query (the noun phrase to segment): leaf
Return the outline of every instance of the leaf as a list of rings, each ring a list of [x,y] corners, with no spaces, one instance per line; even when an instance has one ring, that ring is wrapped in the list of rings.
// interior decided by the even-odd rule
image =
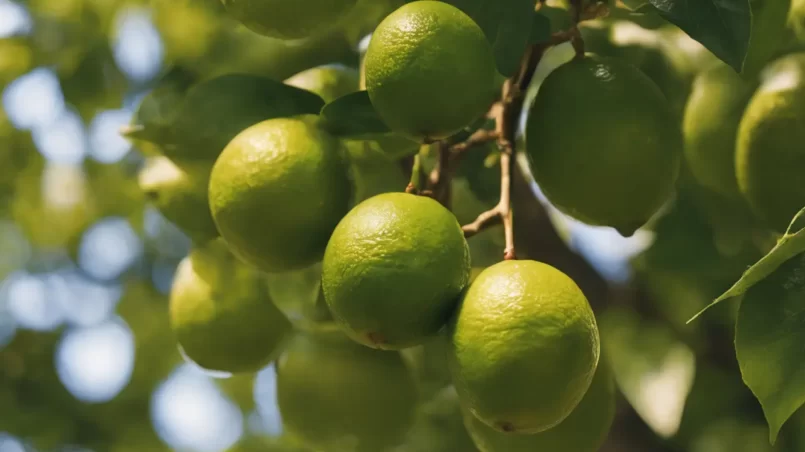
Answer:
[[[531,20],[532,21],[528,41],[529,44],[535,44],[548,42],[550,40],[552,31],[552,20],[544,14],[538,13],[534,13]]]
[[[674,333],[664,325],[648,322],[631,309],[615,308],[607,311],[600,317],[599,323],[604,351],[603,356],[607,356],[619,388],[638,414],[655,433],[664,438],[672,437],[679,429],[687,398],[693,386],[696,365],[695,356],[689,348],[675,337]],[[659,400],[657,394],[663,394]]]
[[[120,133],[129,138],[151,141],[160,141],[161,135],[168,132],[166,130],[171,122],[174,114],[178,109],[186,93],[198,79],[197,75],[181,67],[177,66],[171,69],[156,82],[151,92],[145,95],[141,101],[135,113],[131,126],[123,129]]]
[[[383,134],[390,132],[390,130],[373,107],[367,91],[363,90],[343,96],[325,105],[321,111],[321,115],[325,123],[325,127],[334,135],[344,137],[357,138],[368,135]]]
[[[623,4],[631,11],[635,11],[639,10],[649,4],[649,0],[622,0]]]
[[[770,252],[747,270],[738,282],[734,284],[731,288],[698,313],[687,322],[689,323],[696,319],[713,306],[724,300],[742,295],[753,286],[762,281],[788,260],[801,253],[805,252],[805,219],[805,207],[793,219],[787,231]]]
[[[776,54],[783,45],[787,30],[786,25],[791,4],[791,0],[753,0],[751,5],[753,20],[749,47],[743,69],[744,76],[750,78],[755,77]]]
[[[718,57],[739,72],[743,66],[749,46],[752,23],[752,14],[748,0],[649,0],[664,18],[676,25],[691,37],[702,44]]]
[[[770,429],[770,441],[773,445],[781,428],[791,415],[805,403],[805,349],[802,345],[805,341],[805,252],[787,261],[766,278],[748,290],[741,303],[736,324],[736,353],[744,381],[760,402]]]

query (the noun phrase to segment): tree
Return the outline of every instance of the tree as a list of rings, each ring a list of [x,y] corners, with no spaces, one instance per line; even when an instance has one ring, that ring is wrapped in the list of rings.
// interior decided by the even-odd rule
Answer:
[[[0,450],[397,452],[598,451],[805,451],[805,370],[801,365],[805,291],[805,46],[801,0],[663,0],[250,0],[0,1],[0,213]]]

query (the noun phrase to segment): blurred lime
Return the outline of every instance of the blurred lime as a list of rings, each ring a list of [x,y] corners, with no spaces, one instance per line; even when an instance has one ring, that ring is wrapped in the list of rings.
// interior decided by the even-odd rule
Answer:
[[[420,405],[415,422],[407,437],[406,444],[400,449],[393,452],[478,452],[463,423],[460,401],[454,387],[447,386],[438,391],[435,395]]]
[[[753,87],[730,67],[723,63],[718,63],[700,74],[695,81],[685,112],[683,127],[685,143],[685,155],[689,167],[697,181],[704,187],[726,196],[735,198],[740,196],[735,173],[735,152],[738,127],[745,108],[751,96]]]
[[[252,31],[266,36],[283,39],[296,39],[305,38],[322,32],[338,23],[340,19],[346,16],[355,5],[358,0],[296,0],[292,1],[282,0],[221,0],[228,12]]]
[[[588,224],[615,227],[623,236],[630,236],[661,208],[672,194],[678,173],[682,146],[681,134],[663,95],[654,83],[634,66],[612,58],[589,55],[571,61],[554,70],[544,81],[528,114],[526,134],[527,150],[532,162],[533,175],[546,197],[562,212]]]
[[[776,230],[783,233],[796,213],[805,205],[805,185],[802,170],[805,166],[805,128],[801,127],[805,120],[805,53],[797,53],[785,57],[772,64],[766,71],[760,87],[751,100],[740,123],[736,159],[738,184],[742,193],[758,216]]]
[[[560,424],[544,432],[532,435],[501,433],[488,426],[470,414],[464,416],[468,431],[481,452],[532,452],[536,451],[565,452],[597,452],[607,437],[615,415],[615,384],[607,364],[601,363],[598,367],[589,389],[573,412]]]
[[[310,91],[318,95],[327,103],[328,103],[340,97],[358,90],[359,79],[359,75],[356,70],[343,66],[331,66],[325,66],[309,69],[299,73],[285,80],[285,84]]]
[[[436,140],[450,136],[484,114],[491,104],[496,72],[494,56],[482,29],[468,16],[452,5],[435,1],[415,1],[404,6],[385,18],[374,32],[365,58],[366,86],[373,104],[383,118],[394,131],[408,135],[418,140]]]
[[[160,211],[168,220],[172,222],[196,242],[203,243],[218,236],[218,232],[212,218],[208,200],[208,185],[210,170],[210,166],[204,163],[191,165],[185,164],[183,168],[179,168],[170,159],[163,157],[150,157],[139,174],[139,185],[146,199]]]
[[[354,141],[346,143],[350,163],[353,182],[355,188],[354,195],[355,204],[379,194],[393,192],[403,192],[408,183],[408,179],[405,175],[400,164],[390,159],[376,143],[367,141]]]
[[[373,197],[361,203],[346,215],[333,232],[324,255],[322,281],[325,298],[334,316],[353,339],[370,347],[385,349],[401,349],[420,344],[441,329],[452,311],[458,298],[468,281],[470,270],[469,249],[460,226],[451,212],[431,198],[402,193],[388,193]]]
[[[171,326],[184,353],[198,365],[209,370],[237,373],[257,371],[269,363],[290,331],[290,323],[270,300],[264,280],[258,273],[238,261],[227,249],[224,243],[219,239],[195,249],[180,264],[177,270],[170,296],[170,314]]]
[[[524,434],[540,433],[559,424],[575,409],[588,389],[598,365],[600,348],[597,324],[593,312],[582,291],[567,275],[548,265],[534,261],[503,261],[484,270],[470,286],[448,327],[448,364],[456,388],[465,408],[484,423],[501,432]]]
[[[284,428],[304,443],[316,449],[331,452],[378,452],[400,443],[411,423],[417,397],[415,384],[399,353],[374,350],[356,344],[336,330],[328,333],[301,334],[295,337],[277,361],[277,397]]]
[[[209,190],[210,205],[216,225],[233,252],[243,260],[266,272],[291,271],[309,266],[321,258],[331,233],[348,208],[351,195],[351,189],[343,156],[344,151],[340,142],[316,126],[316,117],[305,116],[264,121],[245,130],[231,141],[213,167]]]

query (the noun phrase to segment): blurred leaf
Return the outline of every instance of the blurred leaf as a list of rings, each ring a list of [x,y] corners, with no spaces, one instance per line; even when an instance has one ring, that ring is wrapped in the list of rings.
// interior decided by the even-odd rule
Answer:
[[[743,68],[743,75],[748,78],[754,78],[770,60],[774,58],[784,42],[787,31],[786,24],[792,0],[751,0],[752,19],[752,28],[749,46]]]
[[[805,341],[805,252],[797,257],[790,259],[747,291],[741,303],[736,326],[736,353],[744,380],[761,403],[770,429],[770,440],[773,445],[781,428],[791,415],[805,403],[805,349],[802,345]]]
[[[805,218],[805,207],[793,219],[788,230],[769,253],[747,270],[738,282],[733,285],[730,289],[693,317],[690,321],[693,321],[714,305],[724,300],[741,295],[773,273],[780,266],[788,260],[805,251],[805,225],[800,224]]]
[[[321,113],[326,128],[336,136],[355,138],[368,135],[388,133],[390,130],[373,107],[367,91],[363,90],[343,96],[324,106]]]
[[[553,21],[550,16],[543,11],[544,10],[550,8],[543,6],[542,10],[538,13],[533,14],[528,41],[529,44],[534,44],[543,43],[549,41],[551,37],[551,34],[556,28],[563,29],[562,25],[554,22],[561,22],[559,21]]]
[[[690,36],[704,45],[714,54],[740,73],[749,48],[750,34],[752,27],[752,14],[748,0],[702,0],[695,2],[690,2],[686,0],[648,0],[659,11],[660,15],[683,30]]]
[[[645,321],[636,312],[623,308],[614,308],[604,313],[599,320],[603,346],[620,389],[642,419],[660,436],[666,438],[673,436],[678,430],[687,398],[693,384],[696,364],[694,353],[665,326]]]
[[[185,95],[192,85],[198,81],[198,75],[180,66],[176,66],[171,69],[156,82],[152,90],[144,96],[134,115],[132,126],[121,131],[123,135],[129,138],[158,142],[165,138],[161,136],[167,133],[167,129],[180,106]]]

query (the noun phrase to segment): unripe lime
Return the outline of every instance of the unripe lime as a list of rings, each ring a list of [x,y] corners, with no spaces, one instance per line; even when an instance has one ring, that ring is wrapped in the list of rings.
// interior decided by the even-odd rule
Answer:
[[[796,53],[778,60],[768,68],[760,87],[751,100],[740,123],[736,159],[738,185],[754,212],[772,227],[781,232],[785,231],[795,214],[805,206],[805,178],[802,173],[805,168],[805,97],[805,53]]]
[[[343,147],[338,140],[317,127],[315,117],[305,116],[294,118],[284,118],[265,121],[246,129],[231,141],[213,167],[210,180],[209,195],[212,214],[219,231],[235,255],[265,272],[278,272],[300,269],[312,264],[321,258],[331,233],[349,207],[351,189],[343,156]]]
[[[526,133],[527,150],[532,162],[533,175],[546,197],[561,211],[588,224],[614,227],[625,236],[631,235],[661,208],[672,194],[679,170],[682,142],[679,127],[661,91],[650,79],[634,66],[612,58],[589,55],[582,58],[576,58],[553,71],[544,81],[529,112]]]
[[[357,70],[342,66],[331,65],[333,66],[321,66],[303,71],[285,80],[285,84],[310,91],[318,95],[327,103],[347,94],[358,90],[359,79],[359,75]]]
[[[420,344],[440,330],[447,320],[469,278],[470,270],[469,249],[460,226],[451,212],[431,198],[403,193],[388,193],[375,196],[361,203],[348,213],[334,231],[326,250],[323,262],[322,285],[327,303],[336,319],[353,339],[370,347],[385,349],[401,349]]]
[[[452,5],[436,1],[416,1],[405,5],[386,17],[375,30],[365,57],[365,77],[367,90],[374,106],[391,129],[419,140],[435,140],[445,138],[457,132],[484,114],[493,102],[492,92],[497,71],[491,47],[480,27],[467,15]]]
[[[221,0],[228,12],[252,31],[266,36],[283,39],[299,39],[308,37],[325,31],[336,24],[347,15],[357,2],[356,0]]]
[[[170,295],[170,322],[178,341],[187,356],[203,368],[234,373],[256,371],[269,363],[290,330],[291,324],[270,300],[264,280],[259,273],[238,261],[227,249],[220,238],[194,250],[179,264]]]
[[[284,428],[298,438],[302,443],[318,450],[337,452],[375,452],[385,450],[400,443],[411,424],[417,397],[415,383],[399,353],[373,350],[355,343],[339,332],[302,333],[292,340],[277,362],[277,397]]]
[[[567,275],[548,265],[534,261],[503,261],[484,270],[470,286],[448,327],[449,348],[448,363],[453,381],[466,409],[485,424],[501,432],[525,434],[539,433],[558,425],[575,409],[589,388],[599,361],[600,345],[596,319],[588,302],[581,290]]]

